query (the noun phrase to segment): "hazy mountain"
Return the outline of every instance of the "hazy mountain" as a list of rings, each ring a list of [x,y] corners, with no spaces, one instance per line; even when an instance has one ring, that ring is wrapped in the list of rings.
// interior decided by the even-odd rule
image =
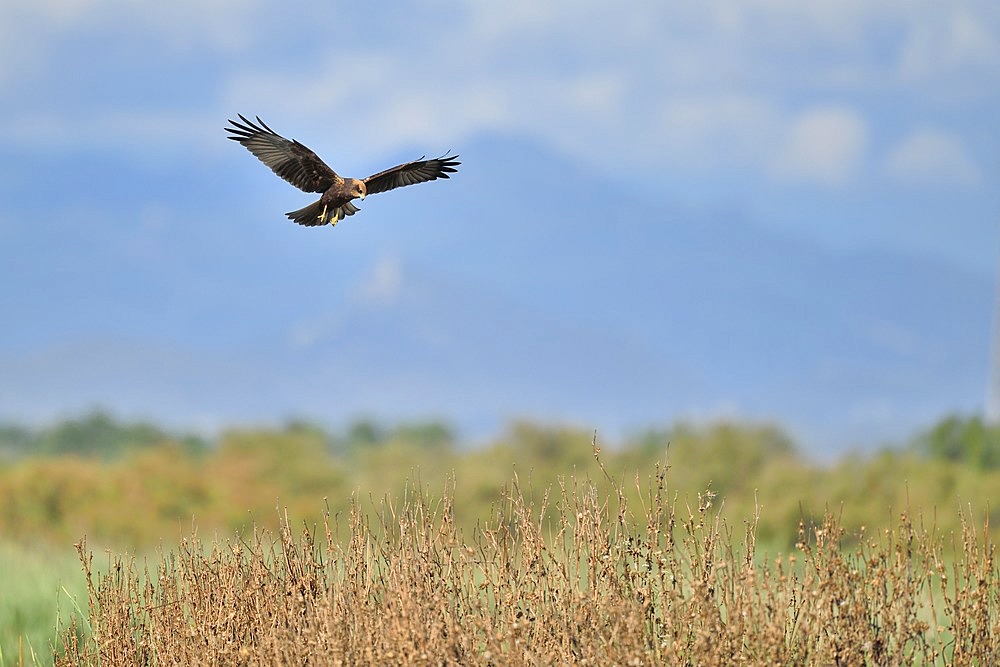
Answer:
[[[75,217],[51,216],[36,226],[0,225],[1,254],[17,284],[0,291],[0,305],[17,317],[0,342],[0,416],[42,419],[99,404],[131,414],[195,425],[274,420],[299,414],[331,423],[362,413],[388,418],[444,417],[477,434],[513,416],[568,420],[614,433],[688,416],[770,417],[789,425],[807,446],[834,448],[905,434],[950,410],[976,408],[984,385],[992,295],[989,279],[956,267],[887,252],[837,253],[767,229],[739,210],[692,211],[665,199],[662,188],[580,169],[535,146],[495,137],[462,150],[463,168],[452,182],[408,189],[364,202],[362,213],[334,229],[299,229],[280,215],[309,199],[266,174],[244,174],[204,184],[219,165],[204,165],[161,192],[149,184],[170,178],[164,164],[129,174],[131,196],[117,200],[111,184],[102,211],[76,205]],[[6,207],[27,209],[39,194],[26,190]],[[40,165],[58,185],[70,165]],[[51,246],[57,233],[72,242]]]

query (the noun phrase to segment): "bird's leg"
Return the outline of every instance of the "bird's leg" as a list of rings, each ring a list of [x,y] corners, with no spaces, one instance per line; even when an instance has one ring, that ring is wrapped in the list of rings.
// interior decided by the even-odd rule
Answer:
[[[321,223],[326,223],[328,205],[324,204],[322,212],[318,217]]]

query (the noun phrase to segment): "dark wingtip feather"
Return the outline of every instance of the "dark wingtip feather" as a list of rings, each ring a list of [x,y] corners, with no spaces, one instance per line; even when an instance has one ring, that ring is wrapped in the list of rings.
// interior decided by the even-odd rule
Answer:
[[[261,120],[259,116],[255,116],[257,124],[250,120],[242,114],[237,114],[242,123],[229,119],[229,123],[233,126],[224,128],[236,136],[230,138],[239,141],[251,138],[255,134],[267,133],[278,136],[276,132],[269,127]]]
[[[268,126],[262,120],[259,116],[255,116],[257,121],[261,127],[271,134],[278,134]]]
[[[228,121],[232,126],[224,129],[232,134],[227,138],[242,142],[243,141],[250,138],[257,130],[240,113],[238,117],[250,125],[245,125],[228,118]]]

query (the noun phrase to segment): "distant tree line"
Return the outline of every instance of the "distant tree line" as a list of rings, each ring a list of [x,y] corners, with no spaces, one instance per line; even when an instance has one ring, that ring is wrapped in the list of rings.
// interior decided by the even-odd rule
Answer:
[[[81,417],[66,419],[51,426],[34,429],[15,423],[0,423],[0,461],[8,461],[33,456],[50,457],[68,455],[109,460],[119,457],[127,452],[152,447],[168,442],[179,444],[193,454],[203,450],[208,446],[206,440],[196,435],[171,432],[148,422],[122,422],[103,410],[97,410]]]
[[[606,441],[587,429],[525,421],[513,421],[499,435],[471,446],[460,446],[452,429],[440,420],[387,425],[364,418],[331,430],[306,420],[291,420],[278,427],[258,425],[228,429],[210,437],[177,432],[145,422],[120,420],[99,411],[41,428],[0,423],[0,534],[6,538],[69,542],[83,535],[120,544],[152,545],[194,519],[204,530],[243,531],[255,523],[273,525],[276,506],[305,519],[324,509],[334,516],[346,516],[357,506],[372,508],[381,497],[399,499],[409,485],[439,495],[445,487],[454,491],[457,523],[471,532],[515,483],[528,495],[560,494],[569,476],[628,496],[633,508],[653,501],[639,496],[639,487],[652,476],[665,474],[671,494],[694,507],[707,497],[736,524],[764,508],[757,538],[777,548],[794,546],[800,525],[817,525],[826,511],[836,507],[844,527],[875,529],[897,510],[925,511],[953,506],[957,499],[975,501],[977,507],[999,508],[998,430],[973,417],[948,417],[906,443],[821,464],[813,462],[778,425],[748,422],[679,423],[667,428],[638,431],[618,442]],[[944,513],[954,520],[940,530],[958,529],[957,514]],[[990,509],[992,525],[1000,527],[1000,510]],[[583,485],[565,492],[587,493]],[[558,509],[550,503],[545,516]]]
[[[168,443],[194,455],[205,453],[217,444],[215,439],[188,432],[178,432],[144,421],[122,421],[101,409],[82,416],[62,420],[50,426],[35,428],[12,422],[0,422],[0,462],[9,462],[29,457],[51,457],[68,455],[113,461],[125,454]],[[401,444],[424,450],[452,451],[457,445],[455,430],[444,421],[432,420],[386,425],[364,417],[332,432],[308,420],[290,420],[283,428],[288,433],[310,433],[324,442],[328,454],[339,457],[350,457],[369,449]],[[909,440],[889,449],[913,454],[923,459],[946,461],[984,470],[1000,469],[1000,425],[990,425],[978,416],[949,415]],[[740,468],[744,473],[773,458],[795,456],[799,452],[793,440],[775,426],[724,424],[713,430],[713,438],[724,453],[720,461],[730,468]],[[564,450],[565,434],[559,430],[524,422],[514,422],[503,439],[535,452],[541,458],[560,458]],[[625,449],[647,450],[666,447],[668,443],[682,443],[702,435],[698,428],[681,423],[666,429],[650,429],[636,434],[623,443]]]
[[[50,426],[35,428],[12,422],[0,422],[0,462],[17,460],[29,457],[53,457],[67,455],[106,460],[117,459],[123,455],[166,444],[179,446],[189,454],[202,454],[216,445],[216,439],[188,432],[175,431],[144,421],[123,421],[103,410],[95,410],[85,415],[62,420]],[[290,420],[283,429],[290,433],[312,433],[323,439],[330,454],[348,455],[361,449],[402,441],[418,447],[451,449],[455,443],[455,434],[451,427],[441,421],[403,423],[390,427],[366,418],[356,420],[340,431],[330,432],[311,422],[303,420]]]
[[[947,417],[914,439],[911,446],[914,450],[931,459],[942,460],[965,464],[981,470],[990,470],[1000,468],[1000,425],[986,423],[980,416],[966,417],[954,415]]]

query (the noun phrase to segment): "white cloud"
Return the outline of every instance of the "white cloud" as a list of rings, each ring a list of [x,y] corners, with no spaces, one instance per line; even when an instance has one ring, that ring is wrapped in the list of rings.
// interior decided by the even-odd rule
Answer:
[[[355,283],[347,287],[345,294],[348,304],[366,309],[379,310],[389,308],[398,303],[405,289],[403,264],[400,258],[394,255],[383,255],[374,261],[362,274]],[[301,320],[290,326],[286,333],[286,342],[290,349],[300,351],[310,348],[325,342],[333,341],[344,334],[350,322],[350,309],[334,308],[325,314]]]
[[[109,50],[131,43],[146,53],[136,54],[136,61],[141,61],[150,53],[160,58],[171,55],[184,59],[200,51],[217,52],[244,48],[253,43],[254,19],[259,0],[173,0],[169,2],[135,2],[127,0],[4,0],[0,4],[0,93],[14,81],[26,82],[32,87],[32,79],[49,71],[72,72],[74,68],[87,68],[91,53],[83,51],[69,53],[61,48],[76,35],[86,35],[105,45]]]
[[[862,165],[868,142],[868,128],[863,118],[855,110],[845,107],[824,107],[805,112],[791,123],[785,135],[782,147],[775,157],[773,171],[778,177],[794,181],[813,182],[828,186],[844,185],[853,179]]]
[[[393,305],[402,293],[403,285],[403,267],[399,258],[395,256],[382,256],[374,264],[355,289],[354,296],[357,301],[364,305],[381,307]]]
[[[775,136],[781,126],[781,112],[764,97],[741,94],[715,94],[711,95],[685,95],[665,100],[660,108],[658,123],[659,143],[651,147],[658,151],[665,146],[671,156],[687,165],[706,169],[737,164],[760,163],[771,152]]]
[[[890,150],[885,160],[885,168],[890,177],[901,183],[911,185],[953,184],[966,185],[974,185],[982,182],[982,174],[967,152],[959,138],[945,131],[929,128],[920,128],[912,132]]]
[[[4,63],[22,62],[15,51],[26,48],[59,63],[54,50],[69,31],[97,30],[150,46],[135,55],[162,71],[163,49],[173,54],[213,53],[219,82],[197,81],[190,115],[162,110],[105,108],[102,99],[66,100],[57,107],[18,108],[38,95],[0,97],[0,137],[68,146],[84,141],[149,148],[151,141],[185,143],[192,150],[213,150],[205,117],[257,112],[279,131],[292,134],[349,171],[362,168],[352,151],[378,165],[386,153],[416,146],[426,151],[458,147],[479,133],[524,134],[600,167],[651,167],[675,170],[737,168],[785,179],[843,185],[864,165],[869,136],[882,128],[868,125],[863,96],[872,91],[920,94],[925,70],[952,72],[975,63],[981,68],[997,62],[1000,22],[988,3],[974,0],[961,5],[860,0],[708,0],[704,3],[672,3],[638,0],[628,10],[594,0],[504,3],[444,0],[408,7],[406,22],[392,14],[356,6],[318,7],[305,27],[302,16],[236,0],[186,0],[156,4],[111,0],[13,0],[0,6],[0,94],[4,88]],[[364,27],[364,38],[337,35],[323,40],[318,25],[335,24]],[[4,44],[4,35],[26,34],[17,47]],[[827,105],[798,115],[797,108],[818,100]],[[1000,93],[1000,84],[982,77],[985,89]]]
[[[341,335],[345,328],[342,316],[337,313],[331,313],[324,316],[296,322],[290,327],[286,334],[286,342],[289,349],[293,351],[304,351],[325,342],[334,340]]]
[[[932,22],[903,4],[856,0],[799,3],[789,0],[717,1],[695,6],[640,2],[623,18],[618,8],[595,2],[516,3],[512,7],[485,2],[439,2],[433,6],[452,17],[458,29],[430,23],[421,48],[397,50],[374,39],[362,52],[331,43],[319,66],[306,72],[279,67],[262,75],[258,70],[234,82],[226,96],[241,109],[257,98],[284,105],[282,116],[344,119],[345,130],[366,152],[396,149],[401,145],[425,144],[453,146],[480,132],[525,133],[585,160],[606,161],[607,154],[622,155],[633,165],[706,170],[734,165],[792,180],[843,186],[864,164],[871,131],[857,101],[839,102],[846,94],[891,88],[904,38],[885,41],[884,34],[908,34]],[[812,97],[818,92],[830,101],[829,107],[810,110],[798,118],[791,110],[804,93]]]
[[[224,119],[213,125],[206,125],[204,115],[193,111],[183,113],[139,108],[130,110],[118,108],[110,111],[98,107],[79,110],[72,109],[67,112],[48,110],[33,114],[8,115],[4,120],[0,135],[10,145],[30,146],[34,149],[132,152],[139,148],[142,159],[155,159],[160,155],[181,153],[187,155],[197,152],[222,152],[229,147],[218,141],[224,125]]]
[[[904,80],[922,80],[961,75],[991,73],[995,75],[1000,71],[1000,13],[992,3],[992,10],[980,6],[975,13],[969,9],[976,3],[943,3],[926,11],[915,13],[904,45],[900,52],[899,73]]]
[[[43,38],[63,37],[69,33],[105,28],[118,29],[134,34],[143,33],[148,37],[157,36],[169,43],[187,45],[198,43],[230,47],[244,43],[257,0],[177,0],[167,3],[138,3],[126,0],[6,0],[0,7],[0,25],[8,23],[10,34],[21,32],[36,33]]]

